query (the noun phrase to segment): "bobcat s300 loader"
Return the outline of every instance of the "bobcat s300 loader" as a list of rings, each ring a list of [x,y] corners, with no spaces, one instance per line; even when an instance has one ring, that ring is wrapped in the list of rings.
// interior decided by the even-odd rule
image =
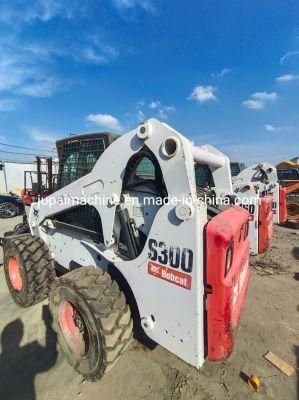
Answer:
[[[132,335],[133,323],[130,309],[136,308],[133,325],[140,326],[148,337],[196,368],[200,368],[207,356],[210,360],[223,360],[232,352],[234,339],[250,276],[249,264],[248,211],[238,206],[228,206],[223,209],[211,207],[198,199],[194,163],[202,163],[212,167],[216,189],[219,195],[225,195],[227,186],[232,190],[228,158],[208,147],[194,147],[190,141],[169,126],[151,118],[130,132],[116,139],[106,134],[95,137],[72,137],[61,142],[60,189],[46,199],[31,206],[29,220],[31,234],[5,238],[5,273],[9,289],[16,303],[24,307],[34,304],[50,295],[50,308],[59,343],[70,364],[87,379],[98,379],[111,369],[129,345]],[[106,203],[83,204],[78,201],[82,195],[86,198],[108,198]],[[139,170],[140,162],[146,162],[154,174],[147,175]],[[55,279],[54,266],[67,273]],[[80,177],[87,165],[90,172]]]

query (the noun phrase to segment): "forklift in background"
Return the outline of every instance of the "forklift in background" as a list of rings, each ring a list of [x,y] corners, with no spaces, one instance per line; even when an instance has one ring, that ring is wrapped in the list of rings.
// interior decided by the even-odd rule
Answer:
[[[57,182],[57,175],[55,172],[53,175],[53,161],[52,157],[43,157],[37,156],[36,159],[37,168],[36,171],[24,171],[24,187],[21,192],[21,196],[23,199],[25,204],[28,205],[41,199],[46,197],[52,193],[56,190]],[[45,170],[43,170],[43,165],[45,165]]]

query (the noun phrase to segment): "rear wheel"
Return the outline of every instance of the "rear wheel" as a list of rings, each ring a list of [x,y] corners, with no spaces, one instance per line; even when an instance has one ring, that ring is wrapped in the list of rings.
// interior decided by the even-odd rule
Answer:
[[[13,203],[9,202],[5,202],[0,204],[0,218],[11,218],[16,216],[17,214],[18,216],[18,210],[17,206]]]
[[[110,276],[99,268],[95,268],[90,266],[77,269],[59,278],[56,283],[51,293],[50,300],[50,308],[53,319],[53,328],[57,333],[60,348],[76,371],[83,375],[86,379],[95,380],[99,379],[114,366],[129,345],[132,335],[133,324],[129,307],[126,303],[125,296],[120,290],[116,282],[111,280]]]
[[[42,239],[32,236],[26,236],[21,238],[8,240],[5,244],[4,249],[4,268],[7,284],[14,301],[19,305],[23,307],[28,307],[41,301],[47,297],[56,277],[53,260],[47,246]]]

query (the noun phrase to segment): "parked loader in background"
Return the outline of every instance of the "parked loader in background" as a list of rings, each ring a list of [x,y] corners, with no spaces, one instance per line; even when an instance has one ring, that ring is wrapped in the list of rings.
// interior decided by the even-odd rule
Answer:
[[[280,184],[284,187],[286,191],[287,205],[287,223],[292,227],[299,227],[299,157],[296,157],[290,160],[285,161],[277,165],[277,169],[278,177]]]
[[[261,193],[259,188],[260,184],[248,182],[244,183],[240,180],[241,184],[235,184],[235,177],[233,177],[229,185],[225,186],[222,193],[217,192],[217,196],[225,197],[230,196],[234,202],[240,204],[249,211],[250,216],[249,225],[249,231],[248,235],[250,244],[250,255],[256,255],[264,252],[268,249],[273,232],[273,212],[272,210],[273,198],[266,193]],[[212,197],[215,193],[215,185],[213,177],[215,173],[211,167],[198,163],[195,168],[197,186],[206,192],[205,196]],[[230,166],[233,164],[242,164],[240,163],[230,163],[227,168],[228,168],[227,174],[231,177],[231,171]],[[241,174],[245,171],[244,169]]]
[[[50,307],[60,346],[72,366],[87,379],[98,379],[111,369],[129,345],[132,334],[133,325],[130,308],[136,311],[134,318],[135,327],[141,326],[147,336],[198,369],[207,357],[211,360],[223,360],[231,353],[241,311],[244,303],[250,275],[249,266],[248,211],[236,205],[223,207],[209,206],[198,198],[201,188],[197,188],[194,165],[199,163],[209,166],[212,170],[216,194],[223,195],[232,189],[228,158],[210,146],[194,147],[191,142],[172,128],[154,119],[150,119],[132,131],[116,139],[107,134],[72,138],[60,142],[64,161],[60,165],[59,179],[60,189],[47,198],[48,202],[39,202],[31,205],[29,220],[31,235],[6,238],[4,249],[4,266],[7,283],[15,302],[25,308],[47,297],[51,288]],[[108,198],[106,203],[83,204],[78,200],[82,195],[86,198]],[[65,274],[55,280],[54,261]],[[154,174],[146,174],[138,168],[144,162]]]
[[[285,222],[287,217],[286,198],[286,190],[280,185],[276,168],[272,165],[266,162],[264,162],[248,167],[242,171],[236,176],[232,178],[235,189],[238,190],[239,187],[248,183],[255,184],[258,191],[261,196],[272,196],[273,200],[273,222],[277,224]]]

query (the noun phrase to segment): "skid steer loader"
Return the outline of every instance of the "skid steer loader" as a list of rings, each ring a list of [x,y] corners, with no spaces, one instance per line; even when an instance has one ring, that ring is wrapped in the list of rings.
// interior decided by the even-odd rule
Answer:
[[[243,186],[248,183],[252,183],[256,185],[259,193],[262,196],[272,196],[273,200],[273,222],[276,224],[280,224],[285,222],[287,217],[286,190],[283,186],[280,185],[276,168],[267,162],[264,162],[259,164],[248,167],[240,172],[238,175],[232,178],[235,190]]]
[[[209,166],[198,162],[195,167],[196,181],[197,186],[212,194],[216,192],[218,198],[222,196],[222,198],[229,196],[235,204],[239,204],[246,209],[247,209],[250,215],[249,224],[249,231],[248,235],[250,244],[250,255],[256,255],[264,252],[268,249],[272,235],[273,227],[272,217],[273,213],[272,208],[272,197],[266,192],[261,192],[259,183],[252,183],[251,181],[244,183],[242,179],[240,179],[238,184],[234,183],[237,177],[233,178],[231,184],[224,187],[224,192],[220,193],[215,186],[215,181],[214,177],[217,172],[217,168],[216,170]],[[231,170],[232,164],[238,164],[236,163],[230,163],[230,169],[228,165],[227,175],[231,176]],[[218,151],[218,155],[223,154]],[[208,146],[211,151],[212,147]],[[265,191],[264,184],[263,187]]]
[[[239,174],[232,177],[233,187],[235,193],[242,199],[250,198],[247,208],[250,214],[249,232],[250,244],[250,251],[251,255],[256,255],[265,252],[269,247],[271,239],[273,235],[273,223],[280,223],[285,217],[285,196],[284,189],[280,187],[277,177],[276,168],[267,163],[261,163],[243,169]]]
[[[234,340],[250,277],[249,258],[248,223],[249,213],[241,207],[234,205],[223,207],[212,206],[199,199],[202,189],[196,187],[194,164],[201,163],[210,166],[213,170],[216,192],[221,196],[232,190],[229,159],[209,146],[196,147],[180,133],[155,119],[150,119],[130,132],[118,138],[102,135],[69,138],[59,143],[60,153],[59,190],[40,202],[31,205],[29,219],[31,234],[5,238],[4,253],[4,265],[7,284],[16,303],[24,307],[34,304],[50,295],[50,308],[59,343],[70,364],[87,379],[98,379],[111,369],[129,345],[132,336],[133,324],[131,312],[134,308],[134,328],[141,327],[148,337],[196,368],[201,368],[206,357],[216,361],[225,359],[232,352]],[[55,279],[55,266],[66,273]]]

